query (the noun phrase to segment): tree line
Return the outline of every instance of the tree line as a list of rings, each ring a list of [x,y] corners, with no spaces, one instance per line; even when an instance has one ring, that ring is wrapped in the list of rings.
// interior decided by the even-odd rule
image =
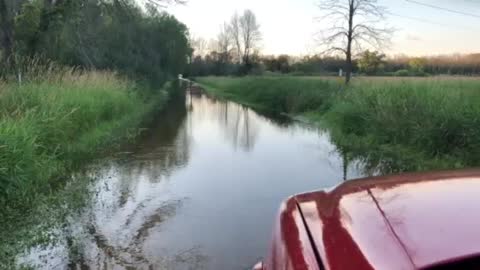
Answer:
[[[403,55],[398,55],[389,57],[384,54],[377,51],[367,50],[355,56],[352,62],[352,73],[357,74],[371,76],[413,76],[446,75],[480,76],[480,54],[463,54],[414,57]],[[248,74],[257,75],[269,75],[279,74],[302,75],[306,76],[313,75],[325,75],[338,76],[339,70],[343,70],[345,66],[345,59],[340,56],[326,56],[321,54],[317,54],[300,57],[288,55],[265,55],[257,54],[252,60],[252,66],[255,68]],[[208,51],[203,56],[195,55],[189,68],[190,76],[206,76],[210,75],[221,76],[239,75],[238,71],[240,66],[232,61],[221,61],[216,51]]]
[[[221,26],[217,37],[208,44],[203,38],[191,38],[191,44],[195,51],[194,55],[191,60],[190,68],[188,74],[193,76],[216,75],[231,75],[229,74],[244,75],[254,73],[258,67],[259,61],[259,47],[262,36],[256,15],[252,11],[247,9],[241,14],[235,13],[231,18],[229,22],[224,22]]]
[[[11,75],[29,71],[31,62],[52,62],[84,69],[103,69],[114,70],[133,78],[157,86],[162,84],[169,78],[183,72],[188,63],[188,59],[192,52],[188,39],[188,28],[172,16],[162,11],[161,7],[181,0],[165,0],[149,1],[144,6],[130,0],[0,0],[0,39],[1,75],[4,79]]]
[[[273,73],[308,75],[318,74],[335,75],[341,70],[345,77],[345,83],[349,83],[353,73],[368,75],[421,76],[432,74],[469,75],[480,75],[480,54],[431,56],[427,57],[416,57],[400,56],[388,57],[381,51],[387,47],[394,30],[386,25],[384,21],[389,13],[388,9],[380,5],[378,0],[318,0],[318,6],[322,13],[319,22],[321,29],[318,38],[319,42],[317,54],[301,57],[282,55],[277,56],[261,55],[259,51],[261,36],[260,29],[257,23],[253,23],[253,28],[244,27],[251,24],[239,23],[248,18],[253,18],[257,21],[253,12],[246,10],[242,16],[234,15],[231,21],[223,24],[217,38],[209,42],[200,38],[192,40],[192,46],[195,50],[188,73],[194,76],[217,75],[237,75]],[[248,29],[254,29],[253,42],[248,42],[240,33],[249,33]],[[246,54],[241,48],[246,48]]]
[[[345,70],[345,82],[348,84],[355,69],[354,60],[355,55],[365,46],[377,48],[381,47],[387,42],[389,34],[392,30],[385,27],[380,27],[375,23],[383,20],[386,9],[378,4],[378,0],[319,0],[319,8],[326,12],[321,18],[326,26],[321,33],[320,46],[323,50],[322,55],[329,57],[315,57],[315,61],[320,58],[322,62],[343,58],[341,67]],[[253,46],[261,37],[254,13],[248,10],[240,17],[234,15],[230,24],[225,24],[214,44],[222,44],[223,37],[227,37],[237,51],[237,61],[226,62],[232,52],[228,50],[229,46],[221,46],[213,49],[207,56],[198,55],[193,59],[190,72],[195,75],[203,75],[210,72],[217,75],[221,75],[231,70],[239,74],[258,73],[262,71],[262,67],[272,69],[288,70],[287,57],[281,56],[276,59],[261,58],[255,50],[255,46],[252,47],[254,54],[249,54],[252,50],[248,50],[250,40]],[[242,37],[245,53],[241,54],[241,41],[236,37]],[[303,66],[307,66],[310,59],[306,59]],[[229,68],[221,71],[220,66]],[[255,23],[241,23],[249,21]],[[237,35],[240,31],[244,35]],[[251,31],[252,35],[245,35]],[[228,34],[223,35],[224,31]]]

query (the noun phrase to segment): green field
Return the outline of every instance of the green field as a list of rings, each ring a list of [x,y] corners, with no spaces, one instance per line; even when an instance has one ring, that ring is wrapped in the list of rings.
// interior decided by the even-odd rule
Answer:
[[[461,77],[402,78],[356,78],[350,87],[345,88],[337,78],[305,77],[251,77],[243,78],[206,77],[197,79],[211,94],[233,100],[261,110],[303,117],[324,127],[328,128],[332,135],[332,140],[349,159],[359,159],[365,164],[367,169],[380,171],[385,173],[471,167],[479,165],[480,149],[480,79]]]

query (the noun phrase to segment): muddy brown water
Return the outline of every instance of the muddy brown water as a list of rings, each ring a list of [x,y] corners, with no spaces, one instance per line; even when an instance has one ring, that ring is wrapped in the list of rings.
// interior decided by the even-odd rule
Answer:
[[[272,228],[280,203],[292,194],[329,187],[339,184],[345,178],[354,178],[362,175],[355,165],[345,167],[342,157],[330,140],[328,133],[300,123],[277,120],[263,116],[243,106],[230,102],[221,101],[201,95],[195,95],[180,103],[174,102],[159,116],[154,125],[134,148],[115,155],[90,172],[97,179],[90,187],[90,197],[84,210],[70,218],[68,224],[52,230],[57,239],[48,245],[30,248],[18,258],[19,264],[31,265],[36,269],[248,269],[267,253]]]

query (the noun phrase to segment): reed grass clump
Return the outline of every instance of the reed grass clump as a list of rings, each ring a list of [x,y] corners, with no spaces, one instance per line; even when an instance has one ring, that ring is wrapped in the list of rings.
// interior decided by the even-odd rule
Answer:
[[[325,116],[333,130],[338,130],[337,137],[344,137],[349,136],[349,140],[341,139],[342,144],[353,150],[368,153],[381,149],[402,147],[410,152],[409,156],[422,156],[416,160],[412,160],[412,166],[404,170],[444,169],[477,166],[480,153],[480,80],[452,78],[451,80],[441,79],[414,79],[402,80],[379,83],[360,83],[353,86],[350,90],[339,96],[332,103],[334,104]],[[435,159],[435,163],[427,162]]]

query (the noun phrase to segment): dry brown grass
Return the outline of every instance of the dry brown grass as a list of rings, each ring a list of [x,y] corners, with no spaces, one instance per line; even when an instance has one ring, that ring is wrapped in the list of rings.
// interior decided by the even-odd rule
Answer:
[[[44,60],[37,57],[35,58],[28,58],[20,59],[18,64],[21,67],[22,83],[34,83],[56,85],[63,85],[68,84],[68,86],[89,87],[107,85],[114,85],[121,89],[133,88],[133,84],[127,80],[120,77],[117,73],[109,71],[87,70],[76,67],[66,67],[49,60]],[[13,78],[9,81],[14,81]]]

